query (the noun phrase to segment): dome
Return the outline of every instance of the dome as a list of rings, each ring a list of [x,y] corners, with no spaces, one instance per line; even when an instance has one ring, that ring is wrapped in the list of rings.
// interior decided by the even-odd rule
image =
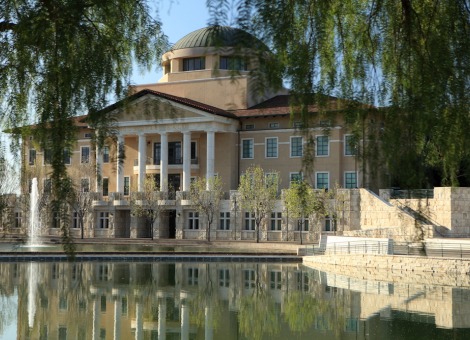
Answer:
[[[212,26],[199,29],[188,34],[179,40],[173,45],[172,50],[200,47],[228,47],[251,48],[257,47],[266,49],[266,47],[259,39],[247,32],[240,29],[227,26]]]

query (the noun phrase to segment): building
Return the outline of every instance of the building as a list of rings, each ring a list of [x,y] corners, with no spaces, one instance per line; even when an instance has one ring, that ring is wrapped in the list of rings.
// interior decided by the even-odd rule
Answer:
[[[112,125],[115,135],[98,148],[92,142],[92,136],[101,132],[89,124],[86,117],[77,117],[76,123],[79,128],[75,150],[64,154],[69,170],[82,192],[93,193],[92,208],[87,214],[84,230],[84,237],[165,238],[192,239],[202,238],[202,223],[185,195],[189,190],[192,178],[218,176],[222,181],[227,195],[220,208],[220,219],[211,231],[217,239],[252,239],[254,234],[249,212],[239,211],[234,192],[238,187],[240,174],[253,164],[261,166],[266,172],[277,171],[280,177],[280,190],[287,188],[291,182],[308,175],[302,173],[302,160],[307,152],[312,152],[314,159],[313,171],[306,179],[317,189],[327,189],[337,185],[343,188],[371,187],[373,183],[356,156],[351,133],[345,126],[340,109],[341,101],[335,98],[328,98],[328,113],[313,105],[308,108],[310,116],[308,138],[302,129],[302,121],[291,116],[290,98],[285,88],[277,91],[264,88],[260,92],[259,73],[263,67],[256,56],[260,53],[268,59],[271,54],[260,41],[242,30],[228,27],[216,27],[197,30],[180,39],[162,58],[164,74],[158,83],[132,87],[129,97],[106,108],[100,112]],[[160,189],[164,208],[152,231],[141,219],[131,215],[130,202],[133,194],[143,191],[144,179],[149,175],[153,176]],[[40,150],[31,138],[24,141],[24,172],[27,179],[38,178],[39,192],[50,191],[47,150]],[[280,201],[263,230],[263,240],[294,241],[296,221],[290,221]],[[43,218],[42,235],[59,235],[58,216],[50,215]],[[71,226],[76,237],[80,235],[77,213],[73,213]],[[330,220],[319,221],[319,231],[330,228]],[[314,241],[317,237],[312,230],[306,232],[306,240]]]

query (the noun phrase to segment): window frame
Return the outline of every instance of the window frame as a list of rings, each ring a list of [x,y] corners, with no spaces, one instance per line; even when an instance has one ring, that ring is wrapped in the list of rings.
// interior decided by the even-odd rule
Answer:
[[[270,231],[281,231],[282,229],[282,212],[276,211],[272,211],[270,217]]]
[[[318,157],[328,157],[330,153],[330,143],[329,136],[327,135],[317,135],[315,138],[315,156]],[[323,139],[326,138],[326,152],[324,142],[320,143],[322,144],[320,146],[319,139]],[[321,150],[321,154],[320,152]]]
[[[80,149],[80,163],[83,164],[89,164],[90,162],[90,146],[81,146]],[[85,153],[84,150],[88,150],[88,154]]]
[[[319,171],[315,173],[315,188],[318,189],[324,189],[328,190],[329,189],[330,179],[330,173],[326,171]],[[327,180],[326,187],[319,187],[319,175],[326,175]]]
[[[278,137],[266,137],[265,140],[265,158],[270,159],[277,159],[279,155],[279,144]],[[269,141],[274,141],[275,139],[275,147],[272,145],[268,145]],[[269,153],[274,151],[274,150],[276,151],[272,154],[274,155],[269,155]]]
[[[188,229],[191,230],[199,230],[199,212],[195,211],[189,211],[188,214]]]
[[[226,230],[224,231],[230,230],[230,211],[220,211],[219,216],[219,230]]]
[[[357,155],[357,147],[355,150],[354,148],[351,144],[349,140],[350,139],[351,139],[355,136],[351,134],[347,134],[345,135],[344,136],[344,151],[343,155],[347,157],[352,157]]]
[[[129,196],[130,194],[131,181],[130,176],[124,176],[123,179],[123,195],[125,196]]]
[[[30,150],[29,148],[28,162],[30,166],[34,166],[36,164],[36,160],[37,154],[36,149],[32,148]]]
[[[109,219],[109,212],[107,211],[100,211],[98,214],[98,220],[99,226],[98,224],[99,229],[109,229],[110,220]]]
[[[110,161],[109,146],[105,145],[102,150],[102,162],[105,163],[109,163]]]
[[[204,70],[206,69],[205,61],[206,61],[204,56],[201,56],[197,57],[183,58],[182,67],[182,71],[185,72]]]
[[[256,229],[255,216],[254,212],[251,212],[245,211],[244,217],[243,230],[246,231],[255,231]]]
[[[303,172],[290,172],[289,175],[289,185],[291,186],[293,183],[298,182],[302,182],[303,180]],[[298,176],[299,178],[295,180],[294,178],[293,180],[293,176]]]
[[[241,159],[254,159],[254,138],[243,138],[245,139],[241,139]],[[245,158],[245,142],[249,142],[250,145],[247,145],[249,149],[248,150],[247,156]]]
[[[102,180],[102,195],[105,197],[109,196],[109,178],[107,177],[103,177]],[[106,187],[105,185],[106,182]]]
[[[303,137],[301,136],[290,136],[290,158],[299,158],[303,157]],[[301,146],[297,145],[295,151],[299,151],[298,148],[300,147],[300,153],[301,154],[294,154],[294,145],[293,140],[295,139],[300,139],[300,145]]]

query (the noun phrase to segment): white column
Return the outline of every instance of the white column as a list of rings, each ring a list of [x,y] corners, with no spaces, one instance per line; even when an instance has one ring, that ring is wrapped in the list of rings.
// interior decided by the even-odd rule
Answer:
[[[160,170],[160,191],[164,191],[164,192],[168,191],[168,139],[167,134],[166,132],[162,132],[161,134],[160,132],[161,151]]]
[[[188,340],[189,338],[189,307],[188,307],[186,302],[181,303],[181,340]]]
[[[136,300],[136,324],[135,339],[138,340],[142,340],[143,338],[143,314],[142,305],[140,299],[142,298],[138,297]]]
[[[214,170],[215,140],[215,132],[213,131],[208,131],[207,134],[207,156],[206,175],[207,185],[206,190],[210,190],[209,180],[214,177]]]
[[[100,314],[101,316],[100,310],[99,297],[96,293],[93,297],[93,322],[92,339],[95,340],[99,339],[100,323]]]
[[[96,146],[96,150],[95,154],[96,158],[96,192],[102,192],[102,186],[99,184],[102,184],[102,157],[103,153],[101,148],[97,145]]]
[[[122,135],[118,135],[117,138],[117,161],[116,159],[117,165],[117,169],[116,188],[116,192],[124,193],[124,173],[123,168],[124,164],[122,159],[120,159],[121,150],[123,150],[124,146],[124,138]]]
[[[158,318],[158,340],[165,340],[166,338],[166,306],[166,298],[162,297],[164,298],[159,299]]]
[[[213,324],[212,307],[210,306],[206,306],[205,309],[205,340],[212,340],[213,338],[213,329],[212,322]]]
[[[120,340],[121,326],[121,319],[122,303],[122,299],[120,295],[119,294],[115,296],[114,297],[114,339],[112,340]]]
[[[183,133],[183,191],[189,191],[190,189],[191,164],[191,132],[187,131]]]
[[[140,192],[144,191],[144,183],[146,171],[146,138],[144,133],[139,133],[138,138],[138,164],[139,170],[138,187],[138,191]]]

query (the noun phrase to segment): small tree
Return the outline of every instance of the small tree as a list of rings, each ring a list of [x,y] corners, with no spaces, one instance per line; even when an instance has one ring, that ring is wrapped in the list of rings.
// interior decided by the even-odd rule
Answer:
[[[284,192],[284,203],[290,215],[294,218],[298,219],[299,226],[298,230],[301,244],[303,243],[302,236],[302,232],[304,228],[304,222],[307,217],[315,212],[322,210],[323,205],[310,185],[303,181],[302,181],[292,183],[291,187]]]
[[[240,196],[242,209],[246,210],[254,215],[256,227],[256,242],[259,242],[260,226],[267,214],[273,210],[278,194],[279,177],[277,172],[265,173],[261,167],[257,166],[251,166],[240,178],[240,184],[238,189]]]
[[[143,191],[136,193],[131,196],[131,210],[132,214],[136,216],[145,218],[147,222],[150,227],[150,234],[152,241],[154,238],[154,226],[155,222],[160,215],[164,208],[163,202],[160,198],[159,194],[159,188],[152,175],[147,175],[144,181]]]
[[[222,181],[217,177],[213,177],[209,179],[209,183],[207,183],[206,179],[199,177],[190,185],[190,199],[192,204],[198,212],[206,217],[206,239],[210,242],[210,232],[213,221],[217,211],[219,210],[220,202],[223,196],[222,185]],[[205,190],[208,186],[211,190]]]

